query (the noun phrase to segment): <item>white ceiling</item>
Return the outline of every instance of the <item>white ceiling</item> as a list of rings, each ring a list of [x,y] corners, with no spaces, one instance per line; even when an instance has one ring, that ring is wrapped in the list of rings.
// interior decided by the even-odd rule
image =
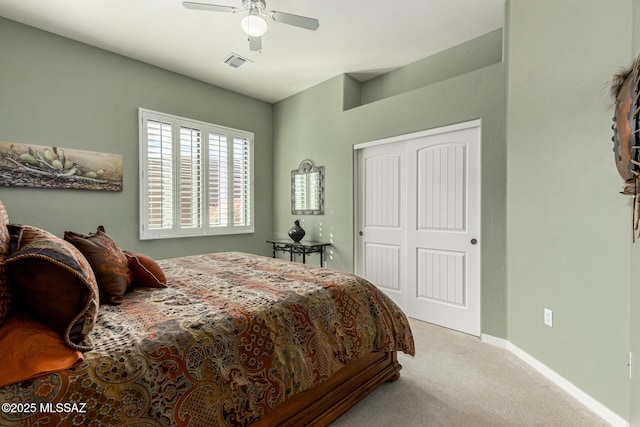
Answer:
[[[245,15],[185,9],[179,0],[0,0],[0,15],[7,18],[170,70],[268,102],[275,102],[342,73],[350,73],[361,77],[376,75],[423,58],[503,26],[503,0],[267,0],[267,9],[317,18],[321,26],[315,32],[271,21],[263,39],[262,52],[250,52],[246,36],[240,28],[240,20]],[[229,53],[235,53],[255,61],[238,71],[222,63]],[[241,8],[242,0],[193,0]]]

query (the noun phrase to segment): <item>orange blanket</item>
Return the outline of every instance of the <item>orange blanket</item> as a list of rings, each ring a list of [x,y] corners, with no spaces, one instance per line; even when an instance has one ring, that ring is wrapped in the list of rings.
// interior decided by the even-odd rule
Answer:
[[[37,377],[44,374],[67,369],[83,359],[82,353],[66,346],[62,337],[50,328],[25,314],[13,311],[0,328],[0,387]]]

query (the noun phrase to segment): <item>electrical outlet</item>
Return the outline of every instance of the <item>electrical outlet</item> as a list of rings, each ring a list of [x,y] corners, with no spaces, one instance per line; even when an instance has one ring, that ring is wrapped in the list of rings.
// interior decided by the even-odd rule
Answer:
[[[550,327],[553,327],[553,311],[549,309],[545,308],[544,311],[544,324]]]

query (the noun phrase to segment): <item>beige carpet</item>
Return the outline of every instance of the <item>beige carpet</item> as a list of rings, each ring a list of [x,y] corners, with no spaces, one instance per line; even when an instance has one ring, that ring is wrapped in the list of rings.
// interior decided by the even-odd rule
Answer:
[[[482,342],[477,338],[419,321],[411,320],[416,344],[416,358],[401,354],[398,359],[403,366],[400,379],[394,382],[385,384],[333,423],[331,427],[452,426],[603,426],[609,425],[581,404],[508,351]]]

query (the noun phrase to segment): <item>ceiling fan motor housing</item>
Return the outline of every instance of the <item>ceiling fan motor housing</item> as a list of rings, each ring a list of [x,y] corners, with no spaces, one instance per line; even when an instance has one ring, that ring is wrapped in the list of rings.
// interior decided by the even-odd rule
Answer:
[[[258,12],[263,13],[266,7],[266,2],[263,0],[243,0],[242,3],[244,8],[248,10],[258,9]]]

